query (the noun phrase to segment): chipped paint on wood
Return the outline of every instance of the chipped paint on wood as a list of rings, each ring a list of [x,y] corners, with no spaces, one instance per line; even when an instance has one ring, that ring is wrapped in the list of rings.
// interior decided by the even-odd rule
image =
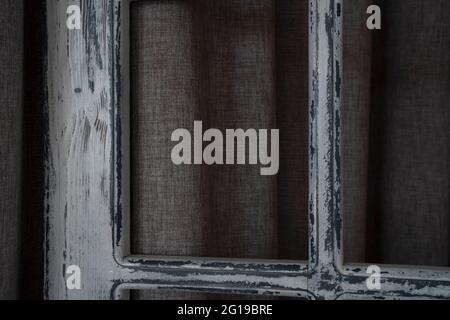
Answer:
[[[48,120],[46,172],[47,185],[46,196],[46,226],[45,297],[52,299],[108,298],[111,287],[112,274],[104,269],[114,270],[106,257],[112,257],[110,228],[111,220],[110,215],[112,195],[112,130],[112,63],[111,46],[113,42],[111,30],[112,20],[112,5],[110,0],[85,0],[78,2],[84,14],[82,19],[83,25],[81,30],[70,30],[66,29],[67,9],[74,1],[47,1],[48,51],[47,64]],[[81,267],[82,290],[67,290],[65,284],[65,269],[72,264]]]
[[[48,98],[48,123],[46,159],[45,278],[45,298],[50,299],[126,299],[130,289],[167,289],[238,294],[252,294],[300,297],[310,299],[353,299],[450,298],[450,271],[435,269],[422,270],[402,267],[383,267],[382,291],[372,292],[367,290],[365,266],[344,266],[341,247],[342,221],[341,202],[340,123],[342,71],[341,44],[342,0],[310,0],[310,180],[310,258],[308,263],[281,261],[257,261],[135,256],[130,255],[130,236],[129,87],[129,0],[78,0],[83,12],[83,26],[81,31],[65,29],[66,9],[73,0],[47,1],[48,47],[47,68]],[[82,290],[67,290],[65,284],[65,268],[77,264],[81,269]]]

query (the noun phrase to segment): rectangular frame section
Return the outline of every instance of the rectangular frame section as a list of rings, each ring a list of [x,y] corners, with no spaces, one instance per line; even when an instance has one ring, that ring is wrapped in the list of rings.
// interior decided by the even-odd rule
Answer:
[[[130,6],[132,2],[143,1],[147,0],[115,0],[117,19],[114,27],[116,40],[115,49],[116,54],[114,67],[117,81],[115,86],[121,90],[116,95],[116,112],[115,119],[117,128],[116,159],[116,181],[121,182],[121,186],[116,188],[117,210],[114,216],[114,258],[122,267],[133,271],[129,280],[124,279],[118,283],[119,289],[137,289],[174,288],[190,290],[222,292],[263,294],[270,295],[281,295],[293,297],[309,297],[307,290],[308,266],[307,262],[299,262],[275,260],[218,259],[212,258],[176,257],[161,257],[138,255],[131,255],[130,250],[130,161],[129,157],[130,147],[130,77],[129,69],[130,57],[130,41],[129,37],[130,27]],[[156,269],[160,272],[159,276],[151,273]]]
[[[369,276],[365,271],[367,266],[343,266],[341,246],[342,220],[340,197],[340,124],[342,60],[341,56],[342,40],[341,36],[342,0],[310,0],[310,178],[310,227],[309,236],[310,262],[257,261],[137,256],[130,256],[130,220],[129,102],[129,0],[80,0],[76,2],[84,10],[81,30],[67,30],[66,23],[67,8],[75,3],[68,0],[55,1],[48,0],[47,5],[48,47],[47,68],[48,102],[47,108],[48,123],[46,159],[45,274],[45,299],[125,299],[131,289],[170,289],[209,292],[273,295],[314,299],[363,298],[450,298],[450,272],[443,270],[420,270],[403,267],[381,267],[381,290],[368,290],[366,283]],[[75,271],[79,276],[80,287],[70,282]]]

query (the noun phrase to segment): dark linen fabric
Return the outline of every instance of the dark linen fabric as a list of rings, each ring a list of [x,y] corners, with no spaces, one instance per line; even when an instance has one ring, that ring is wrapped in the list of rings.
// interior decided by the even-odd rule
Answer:
[[[361,261],[394,264],[449,266],[450,224],[449,158],[450,132],[448,125],[450,118],[450,21],[447,17],[450,12],[450,2],[441,0],[423,1],[416,0],[404,1],[383,0],[375,2],[382,8],[382,31],[367,31],[362,14],[370,3],[359,0],[346,0],[344,10],[344,34],[343,175],[343,194],[345,257],[347,261]]]
[[[144,2],[133,5],[132,17],[132,149],[133,244],[135,252],[170,255],[188,255],[216,257],[307,259],[307,164],[308,122],[307,105],[307,2],[235,1],[178,1]],[[170,157],[173,144],[170,140],[172,131],[178,128],[192,129],[194,120],[201,120],[205,129],[249,128],[262,129],[280,128],[281,133],[280,152],[286,156],[281,158],[280,173],[275,177],[263,177],[256,166],[174,166]]]
[[[20,298],[25,299],[41,299],[43,294],[44,272],[44,256],[43,252],[44,234],[44,200],[45,184],[44,155],[45,151],[44,144],[46,123],[45,106],[45,90],[46,86],[44,69],[46,64],[45,57],[46,39],[46,0],[24,0],[24,8],[25,26],[24,35],[24,60],[24,93],[23,122],[22,189],[22,221],[21,242],[22,246],[21,253]]]
[[[16,0],[0,0],[0,23],[0,88],[0,299],[14,299],[18,297],[19,290],[20,228],[21,203],[20,192],[21,178],[22,118],[23,90],[23,2]]]
[[[43,76],[46,20],[45,16],[46,0],[0,0],[0,26],[0,97],[0,266],[0,299],[41,299],[43,291],[43,203],[44,183],[43,147],[45,122],[44,111],[44,80]]]
[[[307,1],[206,1],[183,1],[141,2],[133,5],[132,14],[132,150],[132,234],[133,250],[137,253],[213,257],[283,259],[307,260],[308,148],[308,112],[306,106],[308,102],[308,56]],[[178,128],[192,129],[194,120],[201,120],[205,129],[217,128],[223,131],[228,128],[280,129],[280,153],[287,156],[280,158],[280,171],[276,177],[263,177],[256,166],[174,166],[170,157],[173,144],[170,140],[172,131]],[[202,294],[181,297],[202,298]],[[149,293],[140,297],[159,297]]]
[[[446,266],[450,265],[450,129],[450,51],[450,2],[443,0],[422,1],[418,0],[400,1],[383,1],[384,24],[383,31],[378,37],[376,50],[381,57],[373,66],[374,74],[371,111],[373,132],[370,146],[376,147],[370,154],[370,159],[374,162],[370,193],[374,196],[368,207],[371,221],[378,218],[378,227],[379,260],[386,263],[399,264]]]
[[[344,214],[344,246],[345,260],[355,262],[366,261],[366,228],[367,224],[366,217],[368,194],[367,188],[369,168],[368,158],[369,148],[369,127],[371,104],[371,63],[375,48],[372,45],[372,32],[366,28],[366,20],[365,9],[374,1],[366,0],[345,0],[344,7],[343,32],[344,37],[343,56],[343,92],[342,161],[343,165],[342,190],[342,206]]]

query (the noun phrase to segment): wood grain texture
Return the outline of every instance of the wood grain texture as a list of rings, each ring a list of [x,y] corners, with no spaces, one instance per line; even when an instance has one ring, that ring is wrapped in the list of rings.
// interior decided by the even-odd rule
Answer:
[[[47,1],[48,45],[48,123],[46,177],[46,226],[45,297],[52,299],[90,298],[101,299],[110,297],[112,272],[112,233],[111,229],[113,155],[112,150],[113,132],[112,101],[112,20],[113,12],[112,2],[108,0],[89,0],[80,2],[82,13],[82,30],[67,30],[66,25],[66,10],[74,1]],[[69,291],[65,285],[65,269],[72,264],[81,267],[82,289]]]

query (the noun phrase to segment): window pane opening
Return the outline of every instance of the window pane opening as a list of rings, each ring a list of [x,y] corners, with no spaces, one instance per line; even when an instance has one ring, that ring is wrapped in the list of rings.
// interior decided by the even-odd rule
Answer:
[[[366,8],[374,2],[361,0],[346,0],[344,20],[343,163],[343,197],[345,258],[346,262],[357,262],[446,267],[450,266],[450,132],[448,125],[450,118],[450,62],[449,58],[450,46],[450,3],[446,1],[377,1],[382,13],[382,30],[368,30],[366,26]]]
[[[188,1],[160,1],[136,2],[131,4],[131,68],[131,241],[133,254],[258,259],[307,260],[308,239],[308,1],[221,1],[192,0]],[[241,153],[237,138],[234,146],[227,147],[227,129],[248,133],[245,153]],[[177,151],[173,149],[189,134],[190,153],[187,157],[189,146]],[[208,144],[221,139],[223,148],[207,153]],[[238,165],[239,154],[246,154],[245,164]],[[278,163],[275,155],[276,133],[278,129]],[[228,159],[232,164],[227,165],[227,156],[233,148],[235,156]],[[264,140],[267,144],[266,154],[261,144]],[[270,165],[265,156],[271,155]]]

